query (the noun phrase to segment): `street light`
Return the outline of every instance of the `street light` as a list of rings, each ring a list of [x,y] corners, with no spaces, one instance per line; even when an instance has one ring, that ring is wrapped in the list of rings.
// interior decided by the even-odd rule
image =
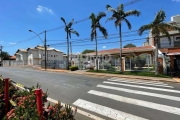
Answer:
[[[44,42],[37,33],[31,30],[28,31],[31,32],[32,32],[38,36],[40,40],[44,43],[45,51],[45,71],[46,69],[46,54],[47,50],[46,41],[46,30],[44,31],[45,35],[45,37]]]

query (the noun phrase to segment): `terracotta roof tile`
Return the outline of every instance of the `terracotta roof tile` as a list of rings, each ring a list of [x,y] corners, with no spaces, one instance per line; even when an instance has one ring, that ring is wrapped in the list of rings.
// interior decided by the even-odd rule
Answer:
[[[154,50],[156,48],[152,46],[140,46],[142,47],[138,47],[124,48],[122,49],[122,53],[129,53],[127,52],[131,53],[133,51],[137,52],[140,51]],[[98,54],[102,54],[113,53],[119,53],[119,50],[121,49],[117,48],[113,48],[115,49],[104,50],[98,51]],[[92,55],[96,53],[94,52],[90,53],[85,54],[87,55]]]
[[[15,60],[16,58],[16,56],[10,56],[9,59],[11,60]]]

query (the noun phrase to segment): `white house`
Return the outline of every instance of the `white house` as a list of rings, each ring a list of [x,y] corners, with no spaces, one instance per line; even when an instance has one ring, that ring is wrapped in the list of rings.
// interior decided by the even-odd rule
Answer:
[[[27,65],[28,64],[28,60],[27,55],[28,57],[28,52],[26,50],[22,49],[18,49],[15,54],[16,58],[16,62],[22,63],[23,65]]]
[[[39,44],[37,47],[33,48],[29,48],[27,49],[28,55],[28,65],[41,65],[41,62],[45,60],[45,48],[43,46],[39,46]],[[63,59],[63,52],[60,51],[53,48],[47,48],[46,59],[48,61],[55,61],[53,60],[62,61]]]

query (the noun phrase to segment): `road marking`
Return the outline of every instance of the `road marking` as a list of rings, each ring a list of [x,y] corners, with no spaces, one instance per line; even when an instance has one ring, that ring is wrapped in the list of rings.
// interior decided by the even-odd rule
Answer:
[[[142,88],[147,89],[160,91],[171,92],[176,93],[180,93],[180,91],[176,90],[169,89],[159,88],[152,87],[148,87],[137,85],[124,84],[120,83],[108,82],[104,81],[103,83],[111,84],[118,85],[126,86],[131,87],[138,88]]]
[[[99,117],[91,114],[87,112],[83,111],[79,109],[77,109],[77,113],[79,113],[87,117],[91,118],[95,120],[106,120],[104,119]],[[48,97],[47,100],[53,103],[58,103],[58,101]],[[64,105],[66,104],[61,102],[61,105],[66,106]],[[75,109],[73,106],[72,109]]]
[[[97,85],[97,87],[108,89],[121,91],[124,92],[129,93],[142,95],[155,97],[160,98],[171,100],[180,102],[180,97],[171,96],[167,95],[160,94],[147,92],[135,90],[133,90],[122,88],[109,86],[103,85]]]
[[[141,100],[130,98],[125,97],[116,95],[103,92],[92,90],[91,90],[87,93],[91,94],[107,98],[112,99],[117,101],[126,103],[140,106],[149,108],[161,111],[170,113],[180,115],[180,108],[178,108],[170,106],[159,104],[151,102],[149,102]]]
[[[94,103],[80,99],[79,99],[73,103],[75,105],[85,109],[99,114],[113,119],[118,120],[149,120],[144,118],[143,118],[127,113],[120,111],[104,106]]]
[[[158,84],[149,83],[143,82],[145,83],[141,83],[134,81],[128,81],[124,80],[126,81],[113,80],[108,80],[110,81],[114,81],[118,82],[129,83],[140,84],[147,85],[156,86],[165,87],[174,88],[174,87],[166,85],[160,84],[156,85]]]
[[[109,79],[107,80],[112,80],[125,81],[135,82],[144,83],[148,83],[152,84],[150,83],[155,84],[160,84],[167,85],[169,85],[164,83],[164,82],[153,81],[141,80],[132,80],[126,79],[122,79],[116,78],[118,79]]]

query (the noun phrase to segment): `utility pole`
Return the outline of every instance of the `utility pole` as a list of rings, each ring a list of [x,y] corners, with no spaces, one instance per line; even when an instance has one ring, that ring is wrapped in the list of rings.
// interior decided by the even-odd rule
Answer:
[[[47,55],[46,54],[47,50],[46,41],[46,30],[44,31],[45,35],[44,45],[45,49],[45,71],[46,69],[46,59]]]

